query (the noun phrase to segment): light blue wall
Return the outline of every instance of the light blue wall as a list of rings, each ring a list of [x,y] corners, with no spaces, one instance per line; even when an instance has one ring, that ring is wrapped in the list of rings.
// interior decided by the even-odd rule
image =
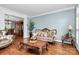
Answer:
[[[57,30],[57,38],[60,39],[61,39],[61,36],[66,33],[67,33],[68,29],[68,24],[71,24],[73,28],[73,33],[75,36],[75,25],[76,27],[75,22],[75,9],[71,9],[73,10],[61,11],[63,12],[54,13],[42,16],[38,16],[38,17],[31,18],[32,21],[35,22],[35,29],[39,29],[48,28],[50,25],[53,29],[54,26]]]

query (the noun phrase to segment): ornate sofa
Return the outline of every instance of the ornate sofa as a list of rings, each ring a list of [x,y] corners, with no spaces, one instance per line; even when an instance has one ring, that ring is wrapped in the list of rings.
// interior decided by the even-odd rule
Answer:
[[[0,48],[2,48],[6,47],[12,43],[13,41],[13,35],[4,35],[7,33],[4,31],[0,31]]]
[[[57,31],[56,29],[51,30],[47,28],[45,28],[41,30],[39,29],[35,30],[34,34],[33,32],[33,37],[35,33],[36,35],[35,34],[36,39],[39,39],[44,41],[53,42],[54,42],[56,37]]]

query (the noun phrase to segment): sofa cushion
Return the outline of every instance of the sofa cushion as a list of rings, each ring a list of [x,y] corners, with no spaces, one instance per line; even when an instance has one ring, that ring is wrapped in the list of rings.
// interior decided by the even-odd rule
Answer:
[[[47,37],[47,32],[44,32],[44,37]]]

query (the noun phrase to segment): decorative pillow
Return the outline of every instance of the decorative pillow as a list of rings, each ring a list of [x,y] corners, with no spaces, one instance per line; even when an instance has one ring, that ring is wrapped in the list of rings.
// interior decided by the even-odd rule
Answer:
[[[48,37],[52,37],[53,36],[53,32],[51,31],[48,32]]]
[[[40,30],[38,34],[40,35],[37,36],[41,36],[41,34],[42,32]]]
[[[36,32],[37,34],[38,37],[38,32]]]
[[[46,32],[42,32],[44,38],[44,33]]]
[[[41,30],[41,37],[43,37],[43,32]]]
[[[44,37],[44,33],[46,32],[42,32],[42,36]]]
[[[54,32],[52,32],[51,34],[53,37],[54,33]]]
[[[44,36],[45,37],[47,37],[47,33],[45,31]]]

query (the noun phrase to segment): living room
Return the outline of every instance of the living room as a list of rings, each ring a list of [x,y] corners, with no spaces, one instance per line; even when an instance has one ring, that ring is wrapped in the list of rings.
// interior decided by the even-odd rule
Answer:
[[[35,54],[30,52],[32,51],[33,53],[36,49],[37,50],[36,52],[40,51],[39,52],[38,54],[49,55],[73,55],[71,54],[76,55],[74,54],[78,55],[78,51],[77,51],[79,48],[76,48],[79,46],[76,46],[76,20],[75,22],[76,18],[76,9],[75,4],[70,4],[72,5],[66,4],[62,6],[61,4],[56,5],[58,4],[52,5],[54,4],[49,4],[43,5],[44,4],[33,5],[31,4],[27,5],[29,4],[22,5],[20,4],[16,5],[18,4],[13,5],[3,4],[4,5],[0,5],[1,6],[0,9],[1,10],[0,13],[0,30],[5,30],[5,14],[9,15],[10,17],[11,15],[14,16],[19,17],[23,19],[23,37],[19,36],[18,37],[18,38],[13,39],[13,41],[10,46],[3,48],[5,49],[0,49],[2,50],[0,54],[7,55],[5,54],[17,55],[22,54],[26,55],[31,54],[29,55],[33,54],[33,55]],[[29,48],[29,51],[26,52],[27,48]],[[30,41],[30,43],[25,42],[27,41]],[[24,7],[28,7],[24,9],[23,9]],[[68,35],[66,38],[65,36],[68,34]],[[66,40],[70,40],[71,41],[66,41]],[[41,46],[45,45],[44,46],[44,47]],[[68,44],[63,44],[66,43]],[[30,35],[29,33],[30,31]],[[36,9],[38,10],[35,10]],[[20,12],[17,12],[18,11]],[[22,41],[24,42],[21,42]]]

